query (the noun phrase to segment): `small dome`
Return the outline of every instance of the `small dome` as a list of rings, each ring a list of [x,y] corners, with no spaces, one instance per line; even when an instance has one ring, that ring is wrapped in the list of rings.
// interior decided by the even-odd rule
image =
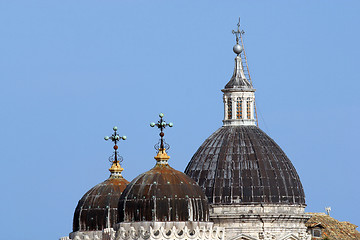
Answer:
[[[119,198],[122,192],[126,186],[129,182],[122,177],[115,177],[111,176],[110,178],[99,184],[95,186],[86,193],[79,201],[77,206],[75,210],[73,222],[73,232],[80,231],[87,231],[102,230],[105,228],[113,227],[117,222],[117,207]]]
[[[208,221],[209,215],[209,210],[206,197],[201,189],[195,182],[195,181],[183,173],[170,167],[167,163],[168,157],[164,151],[162,154],[166,155],[167,159],[154,157],[159,161],[154,168],[136,177],[126,188],[123,192],[120,198],[118,207],[119,215],[119,222],[155,221]],[[162,153],[160,149],[158,156]]]
[[[305,204],[305,197],[302,185],[295,169],[291,162],[279,146],[266,134],[256,126],[223,126],[215,132],[202,144],[194,155],[186,168],[185,173],[196,181],[204,190],[209,202],[213,204],[232,204],[236,203],[245,204],[269,203],[274,204]]]

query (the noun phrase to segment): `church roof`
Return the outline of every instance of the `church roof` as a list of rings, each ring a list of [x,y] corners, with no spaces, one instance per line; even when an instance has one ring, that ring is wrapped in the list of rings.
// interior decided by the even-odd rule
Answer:
[[[196,181],[203,189],[208,199],[209,203],[216,204],[232,204],[236,203],[245,204],[272,203],[270,204],[305,204],[305,197],[302,185],[298,175],[293,165],[286,155],[276,143],[266,134],[256,126],[223,126],[215,132],[202,144],[194,155],[186,168],[185,173]]]
[[[206,197],[201,188],[196,184],[194,180],[189,177],[185,174],[170,167],[168,163],[169,157],[166,152],[169,146],[164,139],[164,134],[163,130],[168,127],[173,127],[172,123],[166,123],[163,118],[165,114],[159,113],[160,120],[156,123],[152,122],[149,126],[156,127],[160,130],[160,141],[156,148],[158,151],[157,156],[154,157],[158,163],[150,170],[136,177],[126,188],[123,192],[120,198],[118,207],[119,215],[119,222],[128,222],[151,221],[163,222],[170,221],[192,221],[203,222],[209,220],[209,209]]]
[[[115,226],[117,222],[117,207],[120,196],[122,192],[126,186],[129,182],[122,177],[115,177],[117,178],[110,177],[110,178],[99,184],[90,189],[79,201],[77,206],[75,210],[73,221],[73,232],[78,231],[89,231],[100,230],[111,227]]]
[[[120,198],[118,207],[119,213],[119,222],[155,221],[208,221],[209,215],[208,203],[206,197],[199,186],[195,182],[195,181],[183,173],[174,169],[163,161],[169,159],[165,152],[161,153],[161,149],[158,155],[163,153],[166,158],[158,159],[158,162],[154,168],[136,177],[127,187],[123,192]]]
[[[324,213],[308,213],[312,215],[312,217],[307,221],[306,226],[311,229],[314,228],[318,227],[322,229],[322,238],[333,239],[349,240],[353,240],[360,239],[360,232],[355,229],[359,226],[357,226],[348,222],[341,222],[329,216]],[[320,239],[318,238],[312,238],[315,239]]]
[[[110,140],[114,143],[113,147],[114,151],[113,155],[109,158],[112,162],[112,167],[108,170],[112,173],[109,178],[103,182],[95,186],[86,193],[79,201],[74,213],[73,224],[73,232],[80,231],[94,231],[112,227],[117,223],[117,213],[118,215],[117,207],[120,196],[125,187],[129,182],[120,174],[124,170],[119,163],[123,160],[122,159],[118,152],[118,147],[117,143],[121,140],[126,140],[126,136],[119,136],[118,129],[115,125],[113,128],[114,132],[110,137],[103,137],[106,141]]]

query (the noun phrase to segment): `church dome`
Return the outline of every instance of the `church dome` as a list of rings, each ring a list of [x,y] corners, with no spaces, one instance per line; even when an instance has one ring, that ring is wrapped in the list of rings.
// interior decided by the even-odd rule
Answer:
[[[167,162],[169,158],[164,149],[160,149],[158,155],[154,158],[158,161],[154,168],[136,177],[126,188],[123,192],[120,198],[118,207],[119,215],[119,222],[159,221],[157,222],[174,221],[208,221],[209,217],[209,209],[206,197],[201,188],[196,183],[196,182],[185,174],[170,167]]]
[[[123,178],[114,178],[110,177],[110,178],[99,184],[95,186],[86,193],[79,201],[77,206],[75,210],[73,222],[73,232],[80,231],[88,231],[101,230],[106,228],[113,227],[117,222],[117,207],[118,201],[122,192],[126,186],[129,182]]]
[[[117,205],[121,194],[129,182],[120,174],[123,170],[120,164],[122,158],[118,153],[118,147],[117,143],[121,140],[125,140],[126,136],[120,137],[117,132],[117,126],[113,127],[114,132],[111,137],[105,136],[105,140],[111,140],[114,144],[113,148],[114,152],[110,159],[112,161],[112,165],[109,170],[111,174],[108,179],[90,189],[79,201],[74,213],[73,224],[73,232],[82,231],[93,231],[102,230],[106,228],[112,228],[117,222]]]
[[[305,204],[305,197],[302,185],[295,169],[291,162],[279,146],[269,136],[256,126],[247,126],[240,125],[236,126],[223,126],[213,133],[199,148],[193,156],[186,169],[185,173],[196,181],[204,190],[209,202],[213,204],[232,204],[236,203],[245,204],[256,204],[260,203],[279,204],[296,204],[301,205]]]

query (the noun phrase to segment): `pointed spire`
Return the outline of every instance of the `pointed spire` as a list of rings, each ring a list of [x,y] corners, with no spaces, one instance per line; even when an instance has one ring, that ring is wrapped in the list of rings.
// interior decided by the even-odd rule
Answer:
[[[120,137],[117,132],[118,129],[115,125],[113,128],[114,132],[110,137],[106,136],[104,138],[106,141],[111,140],[113,143],[114,141],[114,148],[113,146],[114,151],[113,155],[108,159],[112,162],[112,165],[110,169],[109,170],[111,173],[110,178],[117,178],[122,177],[121,173],[124,169],[121,167],[120,162],[122,162],[122,158],[119,154],[117,150],[118,150],[118,147],[117,142],[121,140],[126,140],[127,137],[125,136]]]
[[[252,85],[248,80],[245,75],[244,71],[243,62],[241,56],[242,51],[243,53],[243,46],[239,44],[239,39],[245,32],[242,30],[240,30],[240,17],[237,26],[237,30],[232,30],[232,32],[236,37],[236,43],[233,48],[234,53],[238,54],[237,55],[235,59],[235,65],[234,72],[229,82],[226,84],[225,89],[238,88],[248,88],[253,89]]]
[[[165,164],[166,165],[168,164],[168,160],[170,157],[168,156],[166,151],[170,148],[169,144],[166,143],[164,137],[164,133],[163,131],[167,126],[172,127],[173,127],[173,122],[167,123],[163,120],[164,114],[162,113],[159,114],[160,120],[156,123],[153,122],[149,124],[151,125],[149,126],[153,127],[157,126],[160,131],[160,141],[159,143],[155,145],[155,147],[157,151],[157,156],[153,157],[157,160],[157,164],[161,164],[161,165]]]
[[[235,65],[233,74],[229,82],[225,85],[225,89],[240,88],[245,88],[252,89],[253,87],[251,83],[248,80],[245,75],[241,57],[239,54],[235,59]]]

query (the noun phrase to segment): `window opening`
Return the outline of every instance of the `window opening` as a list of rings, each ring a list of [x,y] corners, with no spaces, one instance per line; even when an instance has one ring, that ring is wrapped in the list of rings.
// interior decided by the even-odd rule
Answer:
[[[241,98],[237,98],[237,102],[236,109],[237,110],[236,117],[237,119],[241,119],[243,118],[242,113],[242,102]]]
[[[247,105],[247,119],[250,119],[251,117],[251,113],[250,109],[251,111],[250,106],[250,98],[248,98],[246,103]]]
[[[321,230],[319,229],[313,229],[313,236],[316,237],[321,237]]]
[[[227,103],[228,107],[228,111],[227,115],[228,119],[232,119],[232,100],[233,99],[229,98]]]

